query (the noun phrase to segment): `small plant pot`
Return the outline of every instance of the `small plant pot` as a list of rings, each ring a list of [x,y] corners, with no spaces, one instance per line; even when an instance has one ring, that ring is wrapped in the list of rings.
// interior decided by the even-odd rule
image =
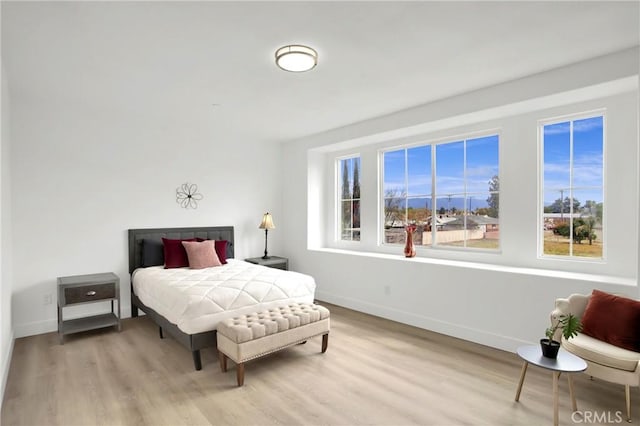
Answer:
[[[554,340],[550,340],[546,338],[540,340],[541,349],[542,351],[542,355],[547,358],[556,359],[560,348],[560,343]]]

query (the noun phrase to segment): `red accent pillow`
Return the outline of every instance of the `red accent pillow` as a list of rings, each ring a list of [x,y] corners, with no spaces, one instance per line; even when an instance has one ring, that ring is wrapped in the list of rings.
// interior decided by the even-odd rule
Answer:
[[[227,262],[226,250],[228,242],[227,240],[215,240],[215,250],[217,255],[219,259],[222,264],[226,264]]]
[[[594,289],[582,318],[582,332],[587,335],[625,349],[640,352],[640,301],[614,295]]]
[[[164,257],[165,269],[184,267],[188,267],[189,265],[187,254],[185,249],[182,244],[182,241],[196,241],[195,238],[181,240],[179,239],[172,239],[162,238],[164,251]]]
[[[187,253],[190,269],[200,269],[218,266],[222,265],[215,251],[215,241],[211,240],[210,240],[200,242],[196,241],[191,242],[189,241],[181,241]]]
[[[215,250],[218,257],[218,258],[222,264],[226,264],[227,262],[226,249],[228,244],[228,240],[212,240],[215,241]],[[199,242],[207,241],[207,240],[200,238],[196,238],[196,241]]]

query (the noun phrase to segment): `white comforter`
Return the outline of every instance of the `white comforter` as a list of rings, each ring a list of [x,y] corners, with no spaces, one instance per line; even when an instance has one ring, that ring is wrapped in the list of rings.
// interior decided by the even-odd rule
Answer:
[[[133,274],[133,284],[134,292],[144,304],[163,316],[185,333],[192,334],[216,329],[218,322],[227,318],[275,307],[284,303],[293,302],[313,303],[316,284],[311,276],[295,272],[265,267],[234,259],[229,259],[226,265],[198,270],[186,268],[165,269],[161,266],[136,269]]]

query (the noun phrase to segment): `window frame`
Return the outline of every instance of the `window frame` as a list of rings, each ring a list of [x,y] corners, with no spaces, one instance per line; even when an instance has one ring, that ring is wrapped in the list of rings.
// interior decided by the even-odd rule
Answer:
[[[584,263],[607,263],[607,211],[607,185],[606,181],[607,167],[607,157],[606,153],[607,141],[607,108],[599,108],[586,111],[561,115],[537,120],[538,168],[537,231],[537,259],[545,261],[558,261]],[[601,221],[602,231],[602,257],[575,256],[572,249],[574,243],[572,239],[573,230],[571,225],[569,241],[571,245],[570,254],[564,255],[544,254],[544,196],[545,186],[544,167],[545,163],[544,154],[544,126],[569,122],[573,129],[573,122],[596,117],[602,117],[602,180],[601,184],[602,192],[602,217]],[[569,172],[571,177],[573,176],[574,151],[573,150],[574,139],[573,130],[570,133],[570,160],[571,168]],[[570,188],[571,199],[573,199],[573,184]]]
[[[335,205],[334,214],[334,221],[335,225],[334,230],[334,241],[341,244],[359,244],[362,240],[362,223],[360,223],[360,228],[358,228],[360,233],[359,239],[342,239],[342,213],[341,209],[343,201],[341,187],[341,164],[343,160],[358,159],[360,164],[359,176],[362,174],[362,157],[360,153],[352,153],[350,154],[342,155],[334,158],[334,173],[335,177],[334,182],[334,197],[333,197]],[[360,222],[362,218],[362,179],[359,177],[360,190],[360,198],[358,198],[360,209]],[[354,197],[350,198],[353,207]],[[355,228],[352,228],[352,233]]]
[[[422,140],[415,142],[384,147],[377,150],[378,160],[378,179],[379,183],[378,198],[378,246],[396,247],[402,243],[386,243],[385,228],[385,172],[384,167],[385,161],[384,157],[385,153],[401,150],[405,150],[405,188],[408,188],[407,163],[406,153],[409,149],[427,146],[430,148],[431,176],[430,193],[426,196],[431,199],[431,210],[432,214],[431,233],[432,243],[428,245],[415,245],[418,253],[424,250],[436,250],[470,252],[490,254],[500,254],[502,250],[502,233],[498,238],[498,248],[490,248],[468,247],[466,234],[463,247],[442,244],[438,244],[436,236],[438,232],[433,224],[434,213],[439,209],[436,191],[437,162],[436,147],[440,145],[463,142],[465,147],[463,159],[465,185],[465,200],[468,193],[467,188],[467,142],[471,140],[494,136],[498,138],[498,170],[497,175],[500,182],[502,175],[501,156],[502,144],[502,133],[501,128],[491,128],[426,140]],[[498,204],[498,218],[501,218],[502,203]],[[410,196],[406,194],[403,199],[408,200]],[[497,190],[499,197],[502,190]],[[407,209],[405,201],[405,218]],[[465,212],[468,205],[465,201]],[[466,214],[463,221],[466,225]]]

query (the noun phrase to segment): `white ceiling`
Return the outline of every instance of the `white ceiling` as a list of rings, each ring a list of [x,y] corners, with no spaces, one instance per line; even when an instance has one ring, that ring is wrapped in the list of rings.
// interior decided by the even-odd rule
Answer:
[[[639,2],[629,2],[173,2],[95,2],[39,3],[2,1],[2,59],[12,97],[27,96],[57,105],[74,101],[98,114],[112,111],[187,128],[205,126],[227,140],[259,140],[267,142],[294,139],[429,102],[638,45],[639,41]],[[273,55],[276,48],[293,43],[309,44],[319,52],[319,65],[308,73],[287,73],[275,67]]]

